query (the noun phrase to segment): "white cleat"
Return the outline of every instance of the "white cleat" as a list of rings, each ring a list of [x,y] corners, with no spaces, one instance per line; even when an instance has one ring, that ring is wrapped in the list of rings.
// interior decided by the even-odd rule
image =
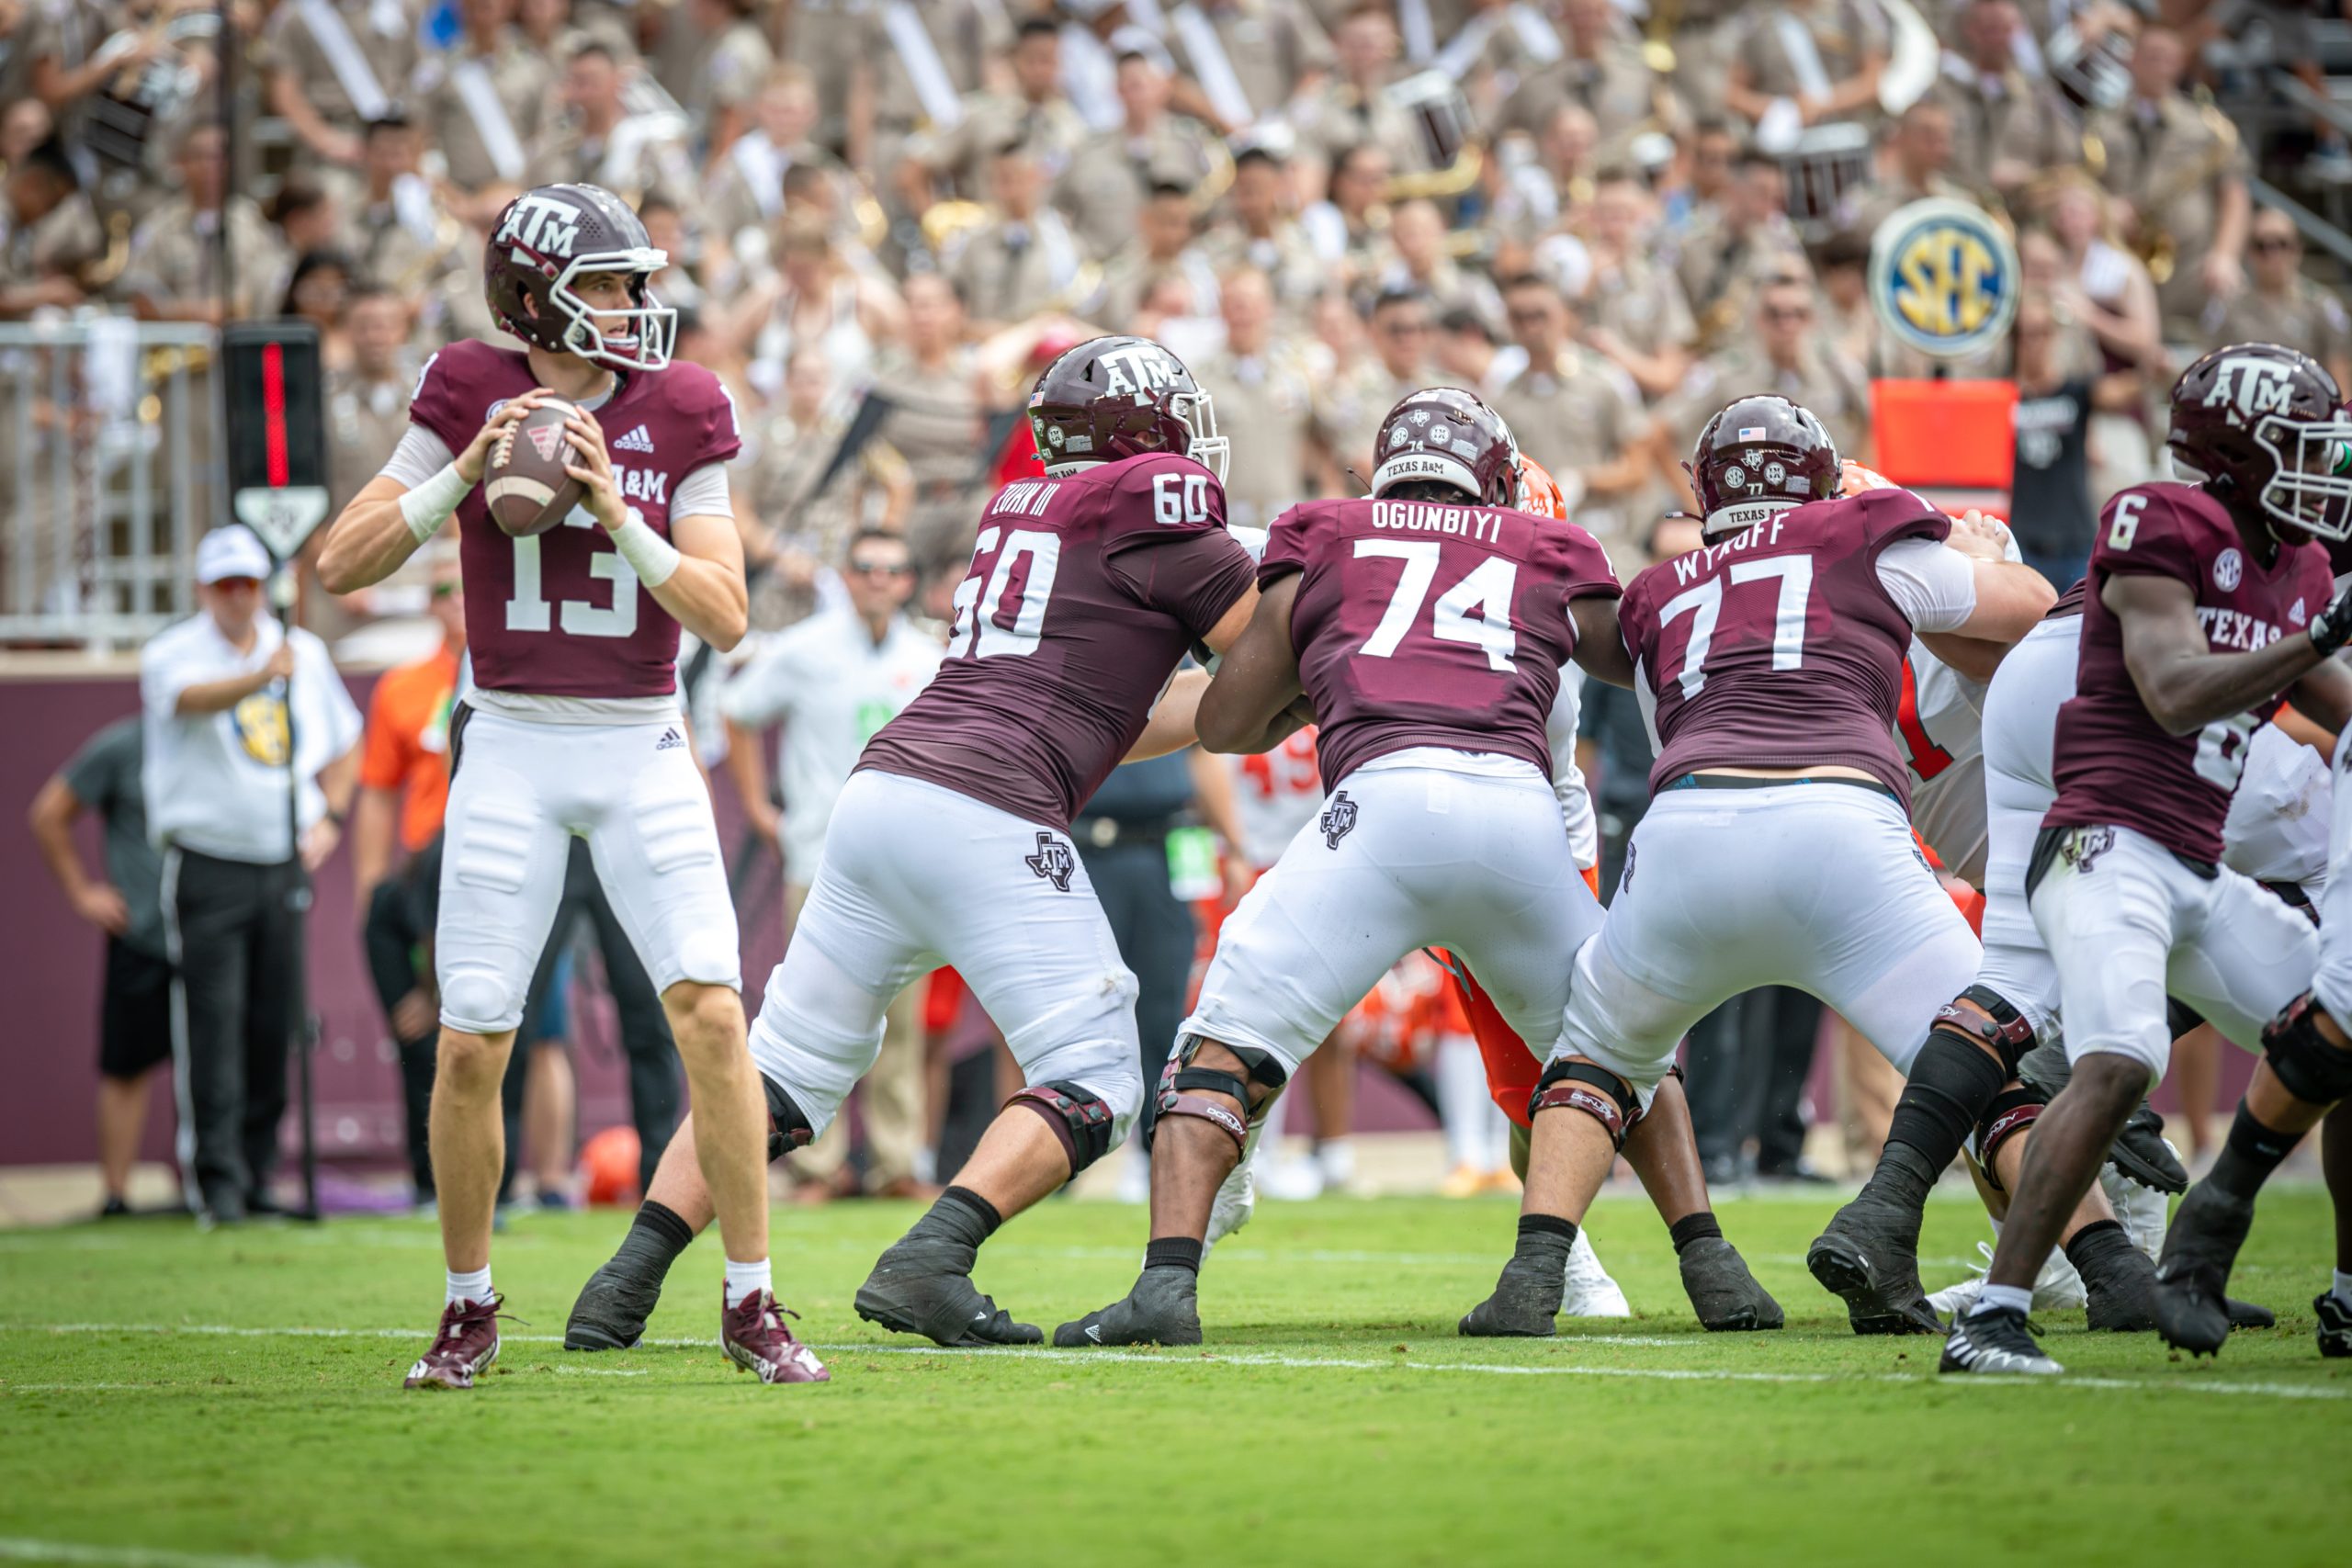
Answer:
[[[2036,1311],[2080,1310],[2086,1306],[2088,1299],[2082,1280],[2062,1250],[2054,1247],[2043,1265],[2035,1285],[2033,1306]],[[1973,1307],[1993,1258],[1993,1246],[1980,1241],[1976,1246],[1984,1260],[1968,1278],[1928,1296],[1929,1304],[1939,1313],[1953,1318]]]
[[[1566,1262],[1565,1272],[1565,1291],[1561,1314],[1569,1317],[1624,1319],[1633,1315],[1625,1294],[1601,1264],[1587,1235],[1579,1230]]]

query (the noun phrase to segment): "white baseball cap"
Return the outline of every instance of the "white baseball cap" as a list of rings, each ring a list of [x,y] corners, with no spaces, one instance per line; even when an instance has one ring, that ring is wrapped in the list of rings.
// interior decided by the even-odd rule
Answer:
[[[200,538],[195,553],[197,582],[208,585],[231,578],[248,578],[264,581],[273,573],[273,560],[255,535],[245,525],[234,524],[212,529]]]

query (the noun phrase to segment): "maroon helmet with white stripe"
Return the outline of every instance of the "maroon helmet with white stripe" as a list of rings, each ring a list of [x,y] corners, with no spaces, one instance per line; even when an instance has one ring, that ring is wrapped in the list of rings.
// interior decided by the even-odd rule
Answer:
[[[1690,475],[1705,534],[1712,536],[1744,529],[1778,510],[1838,495],[1842,466],[1832,437],[1815,415],[1790,400],[1771,394],[1737,399],[1713,416],[1700,434],[1685,470]]]
[[[544,351],[572,355],[617,369],[659,370],[671,361],[677,315],[651,294],[650,278],[668,265],[667,253],[653,246],[639,216],[612,191],[586,184],[540,186],[517,197],[503,209],[493,226],[485,254],[485,295],[493,318],[503,331]],[[576,280],[597,273],[627,276],[631,303],[625,309],[593,310],[573,288]]]
[[[1513,435],[1500,414],[1474,394],[1459,388],[1437,387],[1409,393],[1394,406],[1382,423],[1375,439],[1372,492],[1382,496],[1397,485],[1413,481],[1434,482],[1460,491],[1468,500],[1488,506],[1514,507],[1519,487],[1518,449]]]

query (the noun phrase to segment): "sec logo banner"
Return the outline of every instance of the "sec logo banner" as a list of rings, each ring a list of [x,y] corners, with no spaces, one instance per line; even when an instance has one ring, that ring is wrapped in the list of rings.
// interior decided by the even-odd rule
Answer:
[[[1871,299],[1880,322],[1899,341],[1936,359],[1959,359],[1979,354],[2003,340],[2014,317],[2020,280],[2018,260],[2011,236],[1989,214],[1963,201],[1931,197],[1904,207],[1884,220],[1872,235],[1870,274]]]

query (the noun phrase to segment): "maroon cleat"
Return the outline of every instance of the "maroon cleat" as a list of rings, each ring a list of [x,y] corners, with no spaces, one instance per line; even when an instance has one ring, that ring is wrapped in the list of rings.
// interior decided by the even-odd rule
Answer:
[[[434,1343],[408,1371],[403,1386],[410,1389],[471,1389],[475,1376],[494,1362],[500,1347],[496,1317],[503,1297],[494,1293],[486,1301],[465,1301],[446,1305]]]
[[[756,1373],[763,1383],[804,1383],[830,1382],[830,1372],[808,1348],[797,1341],[784,1321],[786,1309],[779,1308],[772,1293],[764,1291],[749,1296],[722,1314],[722,1345],[727,1355],[740,1369]]]

